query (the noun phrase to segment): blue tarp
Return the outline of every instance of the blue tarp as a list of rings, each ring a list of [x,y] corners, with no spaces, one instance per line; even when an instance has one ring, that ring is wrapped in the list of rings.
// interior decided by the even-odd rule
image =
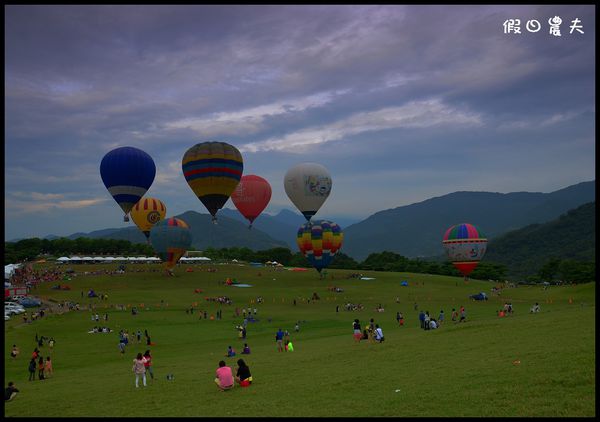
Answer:
[[[408,286],[408,282],[406,281],[402,281],[401,284],[401,286]]]

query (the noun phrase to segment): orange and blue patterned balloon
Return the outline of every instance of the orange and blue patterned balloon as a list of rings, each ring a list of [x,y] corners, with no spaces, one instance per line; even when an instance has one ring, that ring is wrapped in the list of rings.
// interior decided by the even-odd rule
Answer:
[[[297,244],[301,252],[307,259],[319,272],[330,265],[335,255],[341,247],[343,239],[343,232],[339,225],[333,222],[324,220],[320,220],[315,222],[307,222],[298,229],[297,236]]]
[[[182,171],[187,182],[194,193],[205,206],[215,221],[217,211],[223,207],[240,181],[243,171],[243,162],[242,155],[236,147],[224,142],[204,142],[195,145],[187,150],[182,159]]]
[[[487,239],[477,227],[468,223],[463,223],[452,226],[445,232],[442,243],[449,261],[466,277],[476,268],[479,262],[483,257],[486,251],[487,245]]]
[[[172,217],[158,222],[150,231],[150,241],[157,255],[163,262],[167,269],[172,269],[189,248],[192,242],[192,237],[191,232],[187,223],[180,219]]]
[[[127,215],[131,209],[141,198],[145,194],[152,184],[155,177],[156,171],[155,163],[150,155],[140,149],[126,146],[114,149],[107,153],[103,158],[100,165],[100,171],[101,177],[105,186],[114,199],[125,213],[124,221],[129,221]]]

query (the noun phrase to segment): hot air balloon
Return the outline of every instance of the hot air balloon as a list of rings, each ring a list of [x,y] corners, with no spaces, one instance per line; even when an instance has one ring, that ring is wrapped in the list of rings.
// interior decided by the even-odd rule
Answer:
[[[137,226],[144,234],[149,241],[150,231],[153,226],[161,220],[165,218],[166,212],[166,207],[163,202],[158,199],[149,197],[144,197],[131,209],[130,214],[132,219]]]
[[[487,245],[487,239],[478,228],[471,224],[465,223],[452,226],[445,233],[442,242],[447,256],[454,266],[462,273],[465,278],[473,271],[483,257],[485,253]]]
[[[128,214],[133,206],[137,203],[150,187],[155,177],[156,169],[153,159],[145,152],[139,149],[132,147],[121,147],[108,152],[103,158],[100,165],[100,171],[103,182],[106,187],[115,200],[125,213],[124,221],[129,221]]]
[[[153,248],[158,256],[163,262],[167,270],[171,270],[191,245],[192,237],[189,227],[183,220],[172,217],[172,218],[162,220],[152,227],[150,231],[150,240]]]
[[[313,217],[323,204],[330,194],[332,185],[332,179],[327,169],[322,165],[315,163],[303,163],[290,168],[287,172],[284,178],[284,185],[285,191],[292,202],[308,221]]]
[[[297,236],[297,243],[300,251],[317,270],[319,273],[331,263],[335,255],[341,247],[343,238],[343,232],[339,225],[333,222],[324,220],[320,220],[315,222],[307,222],[298,229]]]
[[[254,175],[244,175],[241,179],[239,183],[231,195],[232,201],[241,214],[250,222],[250,229],[253,222],[267,206],[270,200],[272,192],[269,182],[264,178]]]
[[[224,142],[205,142],[197,144],[186,151],[182,160],[182,169],[186,180],[192,190],[204,205],[213,217],[213,222],[216,222],[216,213],[226,202],[238,184],[242,176],[243,168],[243,160],[241,154],[237,148]]]

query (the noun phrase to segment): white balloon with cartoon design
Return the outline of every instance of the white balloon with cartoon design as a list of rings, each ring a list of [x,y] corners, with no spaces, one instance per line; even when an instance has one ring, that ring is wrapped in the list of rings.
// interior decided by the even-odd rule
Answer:
[[[308,162],[299,164],[289,169],[286,173],[284,179],[284,184],[285,192],[292,202],[308,221],[316,214],[328,197],[331,191],[332,185],[332,180],[329,171],[321,164]]]

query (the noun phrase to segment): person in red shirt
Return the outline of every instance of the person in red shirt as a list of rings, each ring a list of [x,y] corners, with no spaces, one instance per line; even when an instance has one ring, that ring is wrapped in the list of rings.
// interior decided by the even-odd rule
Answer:
[[[233,388],[234,384],[234,380],[231,367],[225,366],[227,365],[222,359],[219,363],[219,367],[216,371],[216,376],[215,380],[214,380],[218,387],[221,391],[225,391]]]
[[[147,372],[149,372],[150,375],[152,380],[154,379],[152,367],[152,358],[150,354],[150,350],[146,350],[146,351],[143,356],[146,360],[144,364]]]

